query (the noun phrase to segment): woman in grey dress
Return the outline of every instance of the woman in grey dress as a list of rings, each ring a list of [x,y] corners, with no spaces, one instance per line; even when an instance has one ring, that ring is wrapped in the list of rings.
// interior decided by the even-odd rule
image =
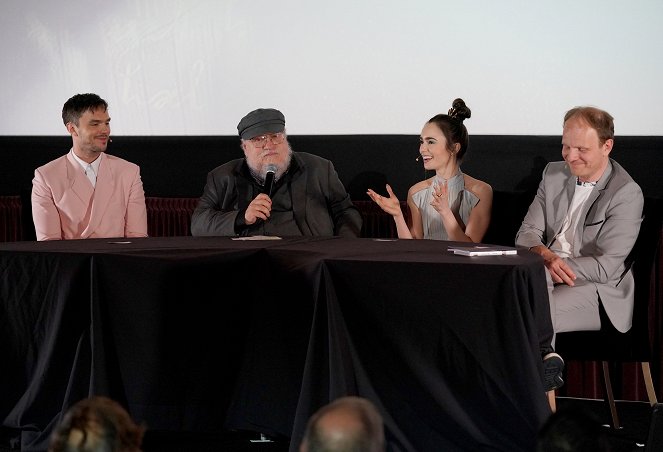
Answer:
[[[423,127],[420,138],[420,153],[425,170],[435,171],[435,175],[414,185],[409,189],[407,201],[411,216],[410,224],[406,223],[399,201],[388,184],[386,187],[389,197],[382,196],[370,189],[366,192],[383,210],[394,218],[399,238],[430,239],[475,242],[481,242],[489,225],[492,205],[492,189],[490,185],[463,173],[460,169],[460,164],[467,150],[469,139],[467,130],[463,122],[471,116],[471,112],[462,99],[455,99],[448,114],[439,114],[430,119]]]

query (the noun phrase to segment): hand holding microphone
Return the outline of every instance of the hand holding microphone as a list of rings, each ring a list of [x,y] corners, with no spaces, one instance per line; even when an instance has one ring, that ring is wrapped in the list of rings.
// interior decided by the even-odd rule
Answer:
[[[271,197],[273,186],[274,181],[275,173],[277,169],[276,165],[272,164],[268,164],[266,167],[266,171],[265,180],[262,193],[268,194],[267,196]]]
[[[244,215],[246,224],[251,225],[261,221],[267,221],[271,213],[271,207],[272,205],[271,196],[273,189],[275,174],[277,167],[273,164],[269,164],[266,168],[265,181],[261,193],[252,200],[247,209]]]

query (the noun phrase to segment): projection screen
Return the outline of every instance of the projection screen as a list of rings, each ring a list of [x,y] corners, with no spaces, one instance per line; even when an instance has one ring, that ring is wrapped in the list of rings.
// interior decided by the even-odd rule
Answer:
[[[663,135],[663,31],[663,2],[657,0],[625,2],[621,0],[540,2],[505,0],[450,1],[298,0],[186,0],[41,1],[33,0],[5,0],[0,3],[0,34],[3,50],[0,56],[2,117],[0,135],[61,135],[66,133],[60,118],[62,104],[75,93],[96,92],[109,102],[114,135],[235,135],[237,122],[246,112],[259,107],[276,107],[285,112],[289,134],[418,134],[423,123],[436,113],[446,112],[454,98],[462,96],[474,113],[466,124],[472,134],[530,135],[559,135],[563,113],[575,105],[597,105],[615,115],[617,135]]]

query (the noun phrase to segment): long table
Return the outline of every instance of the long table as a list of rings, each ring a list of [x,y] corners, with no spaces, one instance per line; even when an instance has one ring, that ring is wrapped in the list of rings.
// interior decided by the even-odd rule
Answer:
[[[533,449],[536,432],[550,413],[544,393],[536,324],[548,313],[544,268],[538,255],[522,250],[511,256],[468,257],[455,255],[447,249],[455,243],[438,241],[323,238],[286,238],[279,240],[233,240],[229,238],[172,237],[123,240],[102,239],[59,242],[19,242],[0,244],[0,419],[5,427],[21,430],[23,450],[41,450],[63,412],[76,401],[93,394],[105,394],[123,403],[134,418],[156,431],[207,431],[248,430],[291,439],[291,451],[297,448],[311,413],[342,394],[371,398],[383,414],[390,450],[485,450],[524,451]]]

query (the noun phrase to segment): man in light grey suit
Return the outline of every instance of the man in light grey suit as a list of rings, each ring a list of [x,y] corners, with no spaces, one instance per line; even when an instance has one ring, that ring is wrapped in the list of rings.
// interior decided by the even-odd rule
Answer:
[[[576,107],[565,114],[562,141],[562,156],[565,162],[551,162],[546,167],[536,195],[516,236],[516,245],[542,255],[547,270],[551,316],[554,332],[589,330],[600,330],[599,302],[603,304],[606,314],[616,329],[624,333],[631,328],[634,299],[634,279],[626,260],[637,239],[642,218],[644,199],[641,190],[621,165],[609,157],[614,143],[614,125],[612,115],[595,107]]]

